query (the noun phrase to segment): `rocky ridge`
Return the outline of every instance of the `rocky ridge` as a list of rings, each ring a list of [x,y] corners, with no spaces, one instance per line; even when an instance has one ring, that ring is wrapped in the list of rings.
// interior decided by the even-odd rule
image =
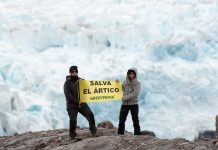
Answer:
[[[18,134],[11,136],[0,137],[0,148],[1,150],[5,149],[10,150],[36,150],[40,149],[47,150],[99,150],[131,150],[135,149],[140,150],[218,150],[218,139],[200,139],[193,141],[189,141],[181,138],[175,139],[170,140],[157,138],[153,132],[147,131],[142,131],[142,135],[135,135],[129,132],[125,132],[125,135],[117,135],[117,128],[113,126],[110,121],[105,121],[98,124],[98,131],[99,137],[92,137],[90,133],[88,128],[78,128],[77,133],[83,140],[76,142],[69,142],[68,129],[61,129],[45,131],[35,132],[29,132],[22,134]]]

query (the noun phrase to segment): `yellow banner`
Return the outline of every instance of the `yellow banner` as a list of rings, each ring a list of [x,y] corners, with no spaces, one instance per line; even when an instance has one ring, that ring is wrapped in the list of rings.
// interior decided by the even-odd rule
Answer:
[[[80,93],[80,102],[98,102],[116,100],[121,100],[123,95],[121,82],[120,81],[110,80],[81,80],[79,81]]]

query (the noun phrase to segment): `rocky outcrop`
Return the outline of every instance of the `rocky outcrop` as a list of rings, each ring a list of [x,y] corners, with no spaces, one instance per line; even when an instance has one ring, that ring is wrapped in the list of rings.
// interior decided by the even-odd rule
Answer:
[[[103,121],[97,124],[99,125],[97,127],[107,128],[108,129],[112,129],[114,127],[112,123],[110,121],[106,120],[107,121]]]
[[[215,119],[216,119],[216,125],[215,123],[216,131],[216,137],[218,140],[218,114]]]
[[[143,135],[134,135],[128,131],[123,135],[117,135],[117,128],[110,125],[113,125],[108,121],[105,122],[98,125],[98,131],[99,137],[92,137],[90,133],[88,128],[78,128],[77,133],[83,140],[76,142],[69,142],[68,133],[68,129],[62,129],[45,131],[37,132],[29,132],[22,134],[18,134],[11,136],[0,137],[0,150],[6,149],[21,150],[35,150],[39,149],[50,150],[50,149],[55,150],[125,150],[135,150],[133,149],[142,150],[213,150],[218,149],[218,140],[215,139],[211,140],[204,140],[190,141],[183,139],[179,139],[181,138],[170,140],[166,139],[162,139],[156,138],[154,133],[150,131],[142,131]]]
[[[215,118],[215,124],[216,130],[215,131],[213,130],[208,130],[200,131],[198,136],[197,140],[207,140],[218,139],[218,114]]]
[[[206,130],[204,131],[200,131],[198,136],[198,140],[209,140],[217,138],[216,137],[216,132],[211,130]]]

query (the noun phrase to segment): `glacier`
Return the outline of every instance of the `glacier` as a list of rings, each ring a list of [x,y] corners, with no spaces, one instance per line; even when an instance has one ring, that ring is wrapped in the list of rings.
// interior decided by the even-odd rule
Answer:
[[[70,66],[76,64],[79,68],[79,76],[88,80],[114,79],[125,80],[126,72],[130,67],[136,67],[139,71],[138,79],[140,80],[142,87],[139,100],[139,114],[141,130],[153,130],[158,138],[183,138],[191,140],[197,137],[199,130],[215,130],[215,118],[218,106],[218,68],[218,18],[218,2],[214,0],[149,0],[145,1],[140,0],[45,0],[0,0],[0,111],[0,136],[11,135],[17,132],[21,133],[29,131],[36,131],[63,128],[68,128],[68,118],[66,110],[66,103],[63,91],[63,85]],[[105,120],[111,120],[116,127],[118,123],[121,101],[89,103],[95,115],[96,123]],[[126,122],[127,131],[134,131],[130,113]],[[78,125],[87,126],[87,121],[79,114]]]

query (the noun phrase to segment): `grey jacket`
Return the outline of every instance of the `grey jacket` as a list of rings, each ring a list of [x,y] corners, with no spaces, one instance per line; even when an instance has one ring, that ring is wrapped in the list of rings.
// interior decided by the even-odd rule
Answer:
[[[138,97],[141,89],[141,85],[139,81],[137,79],[138,73],[136,68],[131,68],[128,70],[134,70],[136,74],[136,78],[132,81],[129,80],[128,76],[127,76],[125,81],[124,81],[122,85],[123,93],[123,98],[122,105],[131,105],[138,104]]]

